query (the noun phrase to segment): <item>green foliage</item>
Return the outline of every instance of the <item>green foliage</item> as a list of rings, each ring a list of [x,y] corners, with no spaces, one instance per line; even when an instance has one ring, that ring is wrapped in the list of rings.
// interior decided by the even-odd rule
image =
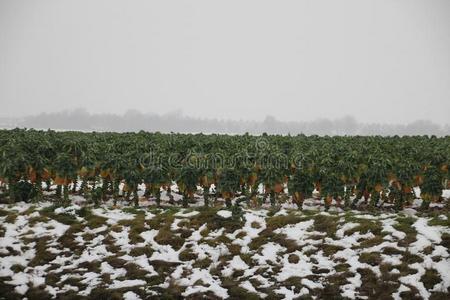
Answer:
[[[236,169],[226,168],[228,169],[221,170],[219,174],[218,184],[217,189],[222,195],[225,198],[227,207],[231,207],[231,197],[233,197],[235,192],[239,189],[239,179],[240,179],[238,171]]]
[[[32,184],[26,181],[20,181],[10,186],[11,191],[10,192],[14,195],[14,199],[17,201],[21,201],[28,202],[32,199],[36,197],[37,193],[38,193],[36,187]]]
[[[101,198],[105,201],[109,197],[130,199],[139,204],[138,190],[141,184],[146,183],[145,196],[154,196],[159,204],[161,190],[166,189],[170,198],[170,185],[176,182],[182,195],[184,206],[195,200],[194,195],[199,185],[205,189],[204,196],[208,199],[210,187],[215,198],[222,195],[230,206],[232,197],[243,196],[249,201],[255,202],[258,185],[262,184],[273,206],[285,191],[286,182],[289,193],[300,207],[304,198],[310,198],[314,185],[328,204],[332,197],[339,205],[343,199],[346,207],[351,205],[350,197],[356,197],[354,204],[363,197],[374,208],[384,201],[392,202],[398,211],[413,198],[412,186],[421,186],[425,209],[431,201],[439,201],[449,177],[448,168],[450,160],[450,137],[413,136],[409,137],[352,136],[338,137],[264,135],[258,136],[243,135],[239,136],[193,134],[129,133],[98,133],[62,132],[15,129],[11,130],[0,130],[0,182],[3,190],[2,197],[12,201],[42,199],[42,182],[58,185],[57,195],[68,201],[70,193],[80,193],[98,199],[98,183],[102,184]],[[119,185],[123,181],[126,185],[126,193],[120,193]],[[76,181],[81,182],[82,187],[79,191],[71,184]]]

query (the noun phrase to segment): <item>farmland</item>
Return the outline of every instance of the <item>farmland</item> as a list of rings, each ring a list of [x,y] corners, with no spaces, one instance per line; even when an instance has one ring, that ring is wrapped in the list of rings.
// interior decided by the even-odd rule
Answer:
[[[409,137],[340,137],[261,135],[225,135],[138,133],[90,133],[43,131],[15,129],[0,131],[0,298],[11,299],[61,298],[110,299],[240,298],[295,299],[448,299],[450,288],[450,242],[449,185],[450,137],[413,136]]]
[[[314,190],[318,192],[327,210],[334,200],[339,207],[355,207],[362,198],[372,210],[388,204],[398,210],[411,203],[416,196],[413,187],[421,187],[422,209],[427,209],[431,202],[442,202],[442,192],[448,185],[448,166],[450,159],[450,137],[374,137],[262,136],[193,135],[146,133],[85,133],[23,130],[18,129],[0,132],[0,177],[4,195],[11,201],[38,201],[43,198],[43,185],[49,191],[52,185],[56,185],[56,197],[63,204],[67,204],[69,194],[74,193],[87,197],[92,203],[97,204],[110,198],[132,201],[135,206],[139,206],[139,185],[145,185],[145,198],[154,197],[158,205],[163,189],[171,195],[171,183],[176,183],[182,196],[182,205],[187,207],[190,202],[195,202],[194,195],[201,188],[206,207],[211,197],[222,197],[229,208],[234,197],[257,205],[269,200],[273,207],[288,196],[301,210],[303,200],[311,195]],[[263,195],[263,201],[258,200],[259,193]]]

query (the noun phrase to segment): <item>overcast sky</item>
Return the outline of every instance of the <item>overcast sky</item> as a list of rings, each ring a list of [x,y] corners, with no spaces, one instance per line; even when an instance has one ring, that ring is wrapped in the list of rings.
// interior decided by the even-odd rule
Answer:
[[[0,0],[0,116],[16,116],[83,107],[92,112],[122,113],[131,108],[144,112],[165,113],[178,110],[192,117],[261,120],[268,114],[282,120],[311,120],[322,117],[334,119],[350,114],[362,122],[406,123],[422,118],[441,124],[450,123],[450,0],[425,0],[267,1],[260,0],[194,1],[148,1],[76,0],[32,1]]]

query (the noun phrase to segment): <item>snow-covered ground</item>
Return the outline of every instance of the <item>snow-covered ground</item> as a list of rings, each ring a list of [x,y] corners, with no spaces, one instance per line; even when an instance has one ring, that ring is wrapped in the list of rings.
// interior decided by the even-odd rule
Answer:
[[[312,205],[302,212],[291,208],[264,209],[247,209],[232,212],[222,207],[205,209],[199,207],[187,209],[175,208],[159,209],[148,207],[139,209],[102,207],[89,208],[80,203],[67,207],[55,207],[46,202],[37,204],[0,205],[0,298],[59,298],[77,295],[93,298],[156,299],[175,297],[192,298],[238,298],[295,299],[301,297],[323,299],[338,297],[353,299],[413,299],[449,299],[450,281],[450,215],[444,210],[430,212],[425,215],[407,210],[401,213],[371,213],[354,211],[321,211]]]

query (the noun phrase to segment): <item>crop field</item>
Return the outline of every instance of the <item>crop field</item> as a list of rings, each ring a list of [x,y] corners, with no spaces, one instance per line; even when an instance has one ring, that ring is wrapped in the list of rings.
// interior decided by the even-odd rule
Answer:
[[[450,299],[450,191],[448,165],[450,161],[450,137],[365,137],[275,136],[138,133],[90,133],[43,131],[15,129],[0,131],[0,299],[293,299]]]

